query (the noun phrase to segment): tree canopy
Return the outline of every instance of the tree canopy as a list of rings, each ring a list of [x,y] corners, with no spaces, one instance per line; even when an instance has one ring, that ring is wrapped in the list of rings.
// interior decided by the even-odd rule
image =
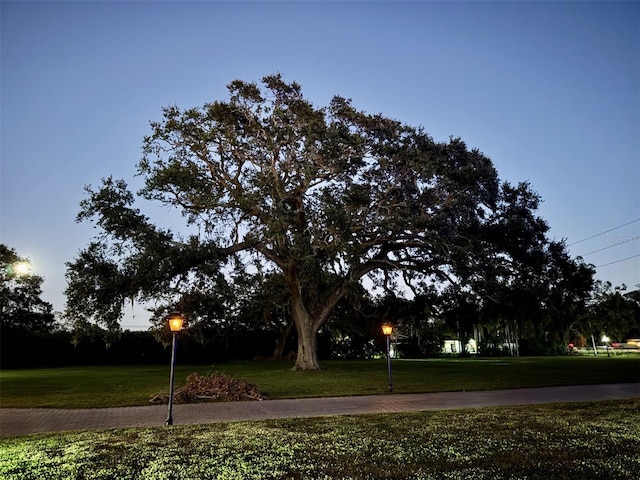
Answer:
[[[436,142],[423,130],[386,117],[357,110],[348,99],[336,95],[326,107],[316,107],[303,96],[299,84],[285,82],[279,74],[263,77],[261,84],[236,80],[228,85],[229,99],[184,110],[172,105],[163,109],[163,120],[151,123],[151,134],[144,139],[143,157],[137,168],[145,183],[136,196],[181,212],[186,226],[181,233],[159,227],[134,204],[136,199],[123,180],[105,179],[98,189],[89,187],[77,219],[94,221],[102,232],[68,267],[68,315],[76,320],[93,319],[115,327],[127,299],[165,299],[171,309],[190,295],[210,293],[213,302],[222,302],[234,289],[232,284],[248,272],[276,272],[282,275],[298,337],[297,369],[318,369],[317,334],[341,300],[368,279],[370,287],[399,293],[407,289],[419,294],[435,284],[461,292],[489,293],[488,282],[509,286],[527,282],[526,270],[541,275],[545,265],[547,224],[535,214],[539,199],[526,182],[515,186],[501,182],[490,159],[458,138]],[[186,312],[194,322],[205,312],[197,309]]]
[[[10,332],[43,333],[49,332],[53,329],[55,321],[52,305],[41,298],[43,277],[31,273],[29,259],[19,256],[16,250],[0,243],[0,328],[5,336]]]

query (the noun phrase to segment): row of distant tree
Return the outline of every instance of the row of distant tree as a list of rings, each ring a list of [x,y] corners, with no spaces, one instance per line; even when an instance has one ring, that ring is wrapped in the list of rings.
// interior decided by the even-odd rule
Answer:
[[[629,291],[604,283],[596,283],[586,302],[577,304],[565,301],[561,309],[554,304],[539,304],[535,302],[520,306],[528,315],[507,317],[515,306],[482,308],[468,298],[434,290],[432,296],[417,296],[410,300],[391,296],[373,298],[362,288],[337,306],[331,320],[319,335],[319,358],[371,358],[384,353],[384,339],[379,328],[384,320],[395,326],[394,339],[398,355],[409,357],[429,357],[441,355],[444,340],[457,339],[463,345],[474,338],[480,355],[542,355],[565,353],[568,342],[583,346],[606,335],[613,342],[640,336],[640,290]],[[0,292],[1,324],[1,368],[73,365],[166,363],[169,353],[170,334],[162,324],[142,332],[110,330],[91,323],[73,324],[55,317],[52,306],[41,299],[42,277],[28,273],[18,273],[15,266],[26,261],[13,249],[0,244],[0,261],[2,284]],[[178,353],[182,362],[211,363],[240,360],[292,359],[297,346],[296,335],[284,287],[277,275],[264,279],[256,275],[237,284],[237,290],[228,296],[224,315],[216,309],[217,314],[189,326],[181,336]],[[538,311],[531,311],[534,304]]]

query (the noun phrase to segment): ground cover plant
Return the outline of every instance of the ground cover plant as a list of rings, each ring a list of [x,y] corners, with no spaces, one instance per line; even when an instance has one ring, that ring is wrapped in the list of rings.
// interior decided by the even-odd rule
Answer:
[[[552,385],[567,385],[638,382],[640,378],[640,357],[533,357],[478,359],[437,359],[422,361],[393,360],[394,393],[405,393],[533,387]],[[19,407],[88,408],[139,405],[149,404],[150,397],[168,390],[169,370],[168,365],[55,368],[51,369],[0,370],[0,407]],[[182,385],[191,373],[208,374],[218,371],[254,384],[270,399],[281,398],[379,394],[387,393],[387,370],[385,360],[365,361],[328,361],[323,364],[325,370],[309,372],[291,371],[292,362],[257,362],[211,365],[177,365],[176,370],[176,387]]]
[[[0,440],[0,477],[9,480],[56,478],[61,479],[221,479],[479,479],[636,479],[640,470],[640,399],[621,401],[573,403],[538,406],[489,408],[401,414],[367,415],[201,425],[41,434]]]

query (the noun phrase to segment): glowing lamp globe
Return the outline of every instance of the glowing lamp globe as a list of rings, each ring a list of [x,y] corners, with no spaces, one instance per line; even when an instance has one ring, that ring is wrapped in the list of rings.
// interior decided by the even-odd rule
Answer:
[[[169,328],[172,333],[178,333],[182,330],[185,319],[179,312],[173,312],[168,319]]]
[[[30,274],[31,268],[30,262],[22,261],[16,263],[13,268],[16,275],[23,276]]]

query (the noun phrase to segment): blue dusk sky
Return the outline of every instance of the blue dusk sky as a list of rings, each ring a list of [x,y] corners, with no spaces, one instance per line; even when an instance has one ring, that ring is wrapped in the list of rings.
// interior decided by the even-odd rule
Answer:
[[[149,121],[160,120],[162,106],[194,107],[227,97],[226,84],[235,79],[258,81],[267,74],[280,72],[287,81],[296,80],[314,105],[327,105],[334,94],[353,99],[354,107],[424,127],[436,141],[457,136],[492,159],[502,179],[512,182],[529,181],[544,201],[539,213],[550,223],[550,239],[566,239],[572,253],[597,266],[597,278],[632,287],[640,282],[640,2],[463,1],[287,2],[159,1],[1,1],[1,196],[0,241],[31,259],[34,271],[44,277],[44,299],[63,311],[66,266],[97,232],[91,225],[74,222],[87,184],[97,186],[104,177],[124,178],[134,190],[141,182],[134,175],[144,136],[150,133]],[[123,327],[136,329],[149,327],[144,311],[127,311]]]

